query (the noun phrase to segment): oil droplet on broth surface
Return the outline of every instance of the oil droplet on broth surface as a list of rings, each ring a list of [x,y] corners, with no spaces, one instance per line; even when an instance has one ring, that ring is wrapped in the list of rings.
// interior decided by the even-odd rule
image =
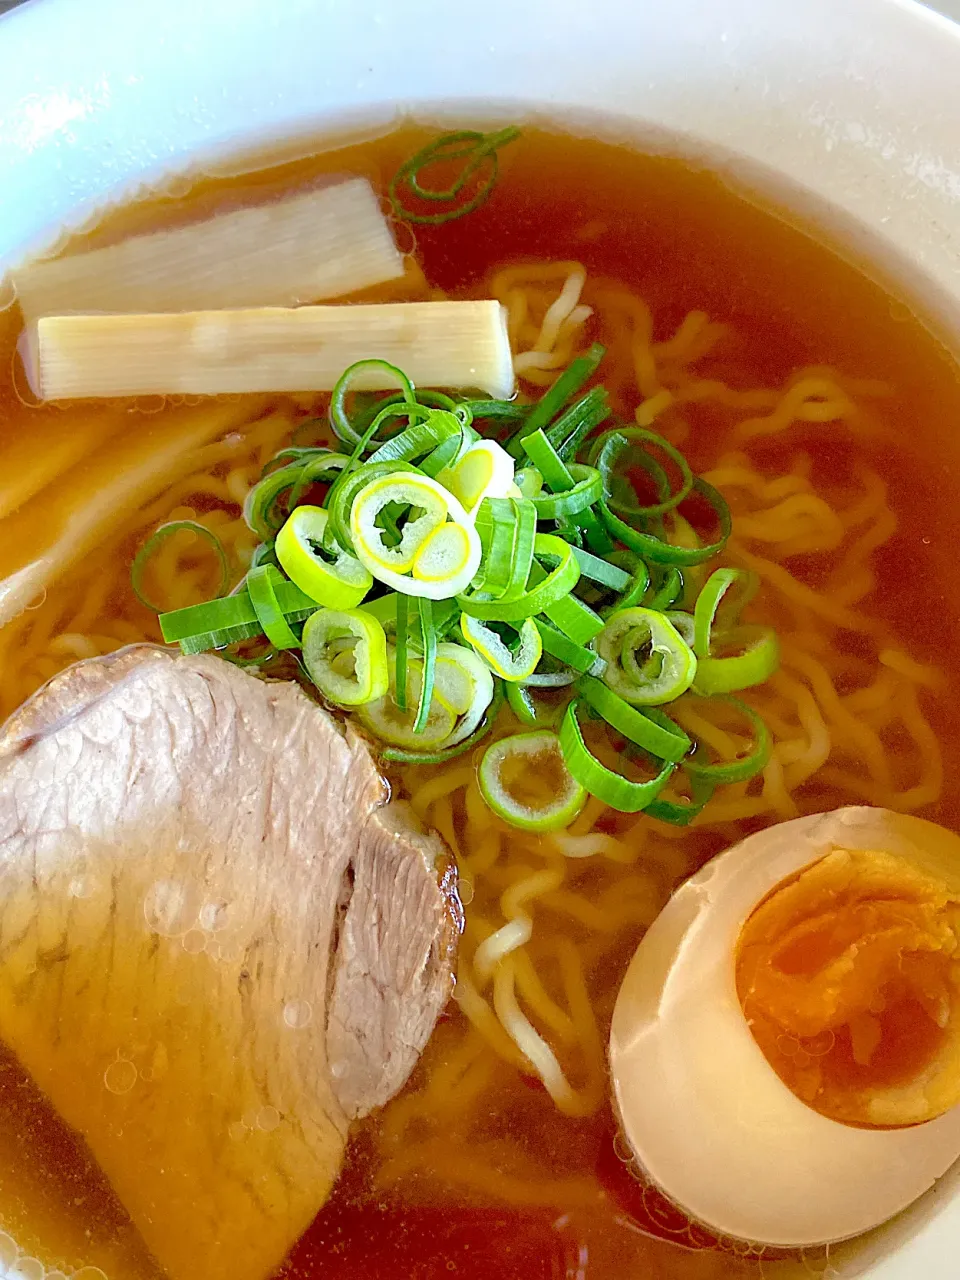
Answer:
[[[228,925],[229,905],[223,902],[206,902],[199,912],[199,922],[200,928],[207,932],[214,933],[223,929]]]
[[[71,1280],[108,1280],[106,1273],[96,1266],[85,1266],[77,1271],[71,1276]]]
[[[257,1114],[257,1126],[261,1131],[270,1132],[277,1128],[282,1120],[279,1112],[274,1106],[263,1106]]]
[[[207,946],[207,937],[205,933],[198,929],[190,929],[183,937],[181,943],[182,948],[187,954],[194,955],[201,955]]]
[[[134,1086],[138,1077],[138,1070],[134,1063],[127,1059],[119,1057],[107,1067],[104,1073],[104,1085],[110,1093],[121,1095],[130,1091]]]
[[[19,1247],[14,1239],[8,1234],[4,1232],[0,1232],[0,1267],[6,1268],[12,1265],[18,1257],[20,1252]]]
[[[6,1275],[10,1280],[45,1280],[46,1272],[44,1264],[38,1259],[34,1257],[24,1257],[18,1259],[12,1268],[8,1268]]]
[[[145,920],[150,931],[166,937],[176,937],[186,933],[196,923],[199,907],[196,890],[191,886],[175,880],[158,880],[151,885],[145,896],[143,908]]]
[[[283,1011],[283,1022],[289,1029],[301,1029],[307,1026],[312,1018],[312,1006],[308,1000],[294,1000],[285,1004]]]

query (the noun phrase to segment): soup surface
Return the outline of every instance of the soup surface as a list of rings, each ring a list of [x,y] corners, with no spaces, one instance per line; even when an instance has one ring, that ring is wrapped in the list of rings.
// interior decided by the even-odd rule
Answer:
[[[370,298],[499,297],[509,309],[511,333],[524,395],[533,396],[593,340],[609,349],[601,373],[619,415],[664,433],[729,499],[735,524],[724,562],[755,569],[763,581],[755,616],[779,627],[783,668],[748,700],[768,718],[776,746],[763,776],[723,791],[689,829],[614,813],[591,801],[563,841],[513,832],[480,804],[469,756],[436,770],[395,768],[390,780],[457,853],[466,915],[458,992],[405,1091],[356,1129],[337,1190],[286,1264],[285,1276],[380,1280],[419,1277],[609,1280],[759,1276],[759,1260],[685,1221],[630,1169],[608,1104],[604,1046],[620,978],[642,934],[679,881],[717,852],[759,825],[847,803],[877,803],[960,825],[960,766],[956,464],[960,388],[953,363],[907,307],[825,247],[735,192],[708,170],[591,141],[527,130],[504,154],[494,196],[469,218],[397,232],[412,261],[405,280]],[[222,439],[180,457],[122,521],[104,524],[96,545],[29,610],[0,629],[0,709],[5,716],[67,663],[159,634],[155,617],[129,587],[129,562],[152,529],[168,518],[200,518],[218,532],[242,575],[257,540],[241,522],[241,501],[275,450],[327,438],[324,397],[249,397],[221,401]],[[0,1061],[0,1264],[20,1259],[23,1276],[87,1266],[130,1280],[157,1275],[107,1186],[10,1057]],[[16,374],[0,388],[0,578],[29,562],[32,535],[65,517],[56,494],[66,476],[95,502],[100,465],[131,431],[160,443],[176,417],[212,412],[210,404],[143,402],[110,408],[33,406]],[[209,179],[112,214],[71,250],[284,192],[328,172],[368,175],[379,191],[426,135],[409,127],[382,139],[233,179]],[[153,583],[169,609],[203,598],[210,585],[207,561],[171,548]],[[557,1060],[563,1083],[546,1089],[499,1015],[514,998]],[[499,959],[498,978],[472,965],[478,947],[507,921],[524,915],[533,920],[529,941]],[[544,316],[562,294],[568,299],[558,333],[544,340]],[[16,312],[9,313],[2,368],[15,369]]]

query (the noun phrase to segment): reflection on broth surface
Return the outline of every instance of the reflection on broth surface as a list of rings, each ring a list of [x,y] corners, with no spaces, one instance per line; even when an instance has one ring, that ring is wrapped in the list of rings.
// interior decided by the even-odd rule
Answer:
[[[750,620],[778,628],[782,669],[744,699],[767,720],[775,747],[761,776],[721,788],[690,828],[617,812],[591,798],[567,832],[541,836],[507,827],[481,801],[472,754],[438,767],[390,766],[390,780],[457,856],[465,915],[456,994],[404,1091],[356,1128],[335,1194],[295,1249],[283,1273],[300,1277],[462,1277],[706,1280],[760,1275],[756,1258],[688,1222],[629,1173],[609,1107],[605,1047],[618,986],[639,939],[677,884],[714,854],[764,824],[845,804],[880,804],[957,826],[957,584],[949,566],[960,530],[951,480],[955,445],[943,427],[960,409],[954,366],[906,309],[831,253],[731,192],[710,172],[588,141],[528,131],[503,154],[495,197],[466,219],[397,232],[401,248],[416,248],[403,281],[366,292],[365,300],[496,297],[506,305],[521,394],[531,399],[593,341],[608,348],[600,375],[619,417],[662,432],[729,501],[735,526],[720,563],[756,570],[762,583]],[[129,564],[151,531],[168,519],[200,520],[227,548],[232,582],[243,576],[259,538],[244,523],[241,504],[266,463],[284,446],[329,440],[323,395],[264,395],[69,406],[24,406],[11,382],[0,391],[0,578],[27,568],[62,526],[76,539],[69,569],[0,630],[0,708],[5,716],[67,664],[141,640],[160,641],[156,617],[130,589]],[[93,1265],[134,1280],[157,1275],[103,1181],[43,1108],[11,1060],[0,1070],[0,1226],[49,1268]],[[89,246],[296,187],[323,173],[367,175],[379,191],[424,137],[408,128],[384,139],[230,182],[201,181],[185,201],[160,199],[113,214],[91,233]],[[218,570],[205,546],[169,539],[151,560],[144,583],[148,597],[170,610],[214,595]],[[742,722],[712,717],[693,696],[672,709],[682,726],[727,759],[748,747]],[[283,1014],[292,1035],[312,1014],[295,1002]],[[3,367],[12,359],[18,319],[11,314]],[[25,1142],[31,1144],[30,1176],[21,1174]]]

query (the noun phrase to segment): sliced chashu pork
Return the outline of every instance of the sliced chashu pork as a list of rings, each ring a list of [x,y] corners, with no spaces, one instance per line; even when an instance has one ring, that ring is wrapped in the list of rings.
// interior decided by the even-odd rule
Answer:
[[[272,1272],[327,1197],[341,1162],[349,1120],[386,1101],[406,1079],[450,992],[456,904],[443,848],[391,805],[367,747],[291,684],[262,681],[213,656],[183,657],[140,645],[112,656],[79,664],[59,676],[9,721],[0,740],[0,1032],[66,1122],[82,1134],[155,1256],[174,1280],[260,1280]]]

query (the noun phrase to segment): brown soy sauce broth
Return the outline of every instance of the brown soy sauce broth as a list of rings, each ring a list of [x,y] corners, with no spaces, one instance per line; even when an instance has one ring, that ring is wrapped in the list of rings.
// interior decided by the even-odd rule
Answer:
[[[646,156],[595,141],[530,131],[504,153],[501,178],[491,202],[463,221],[416,229],[416,254],[430,284],[456,295],[476,293],[491,266],[515,260],[579,259],[592,275],[613,276],[643,295],[654,312],[657,338],[670,335],[691,308],[733,325],[737,338],[723,359],[743,385],[776,386],[797,366],[828,363],[851,375],[884,378],[895,390],[880,410],[891,431],[886,443],[865,445],[818,429],[813,477],[835,475],[864,457],[886,479],[900,530],[880,555],[880,585],[870,609],[890,622],[919,660],[934,660],[950,674],[950,688],[926,710],[944,748],[946,781],[943,799],[929,817],[960,826],[957,627],[960,579],[953,549],[960,544],[960,504],[956,500],[957,445],[950,443],[951,425],[960,415],[960,390],[954,365],[909,309],[831,251],[730,189],[715,174],[675,159]],[[303,1280],[408,1280],[453,1275],[463,1280],[495,1275],[502,1280],[700,1280],[760,1276],[757,1264],[715,1248],[712,1238],[688,1225],[639,1185],[616,1154],[614,1121],[606,1107],[594,1118],[574,1121],[560,1116],[541,1087],[505,1066],[500,1071],[497,1109],[477,1118],[478,1127],[531,1158],[547,1184],[574,1173],[596,1189],[589,1205],[548,1204],[532,1184],[526,1197],[469,1196],[430,1169],[415,1169],[385,1191],[375,1185],[383,1117],[375,1116],[357,1126],[347,1163],[332,1199],[296,1247],[283,1274]],[[14,1061],[0,1062],[0,1226],[49,1267],[97,1264],[113,1279],[140,1280],[157,1275],[108,1189],[77,1142],[51,1116]],[[381,139],[234,179],[200,179],[187,197],[158,196],[112,214],[81,239],[91,245],[273,194],[329,173],[365,173],[383,190],[398,165],[428,135],[410,127]],[[462,1016],[452,1006],[414,1076],[411,1088],[442,1063]],[[690,459],[702,467],[715,456],[709,411],[691,410]],[[33,425],[9,383],[0,388],[0,441]],[[635,938],[609,957],[602,1032]],[[716,832],[692,831],[687,836],[697,861],[721,847]],[[768,444],[769,471],[790,462],[798,437]],[[4,365],[12,354],[13,324],[8,316]]]

